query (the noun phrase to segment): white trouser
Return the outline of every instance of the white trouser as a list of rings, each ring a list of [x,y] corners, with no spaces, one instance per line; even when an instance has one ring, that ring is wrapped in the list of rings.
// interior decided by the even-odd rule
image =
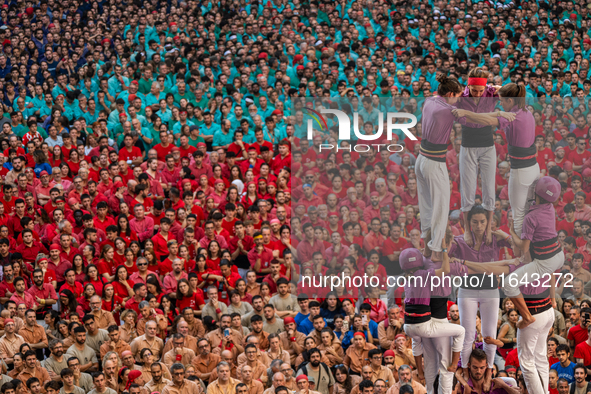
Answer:
[[[480,169],[482,188],[482,206],[488,211],[493,211],[495,206],[495,194],[496,150],[494,146],[488,147],[477,147],[471,148],[462,146],[460,150],[459,159],[461,202],[461,210],[468,213],[474,205],[478,173]]]
[[[437,373],[439,372],[439,385],[438,394],[451,394],[453,389],[453,382],[454,374],[446,369],[451,365],[451,339],[448,337],[440,337],[438,338],[422,338],[422,343],[427,357],[424,357],[424,375],[428,394],[434,394],[434,389],[433,387]],[[446,319],[432,319],[440,322],[443,324],[448,323]]]
[[[562,267],[564,263],[564,253],[561,252],[550,258],[543,260],[535,259],[529,263],[522,266],[509,275],[505,276],[503,290],[506,296],[511,298],[519,296],[520,292],[520,286],[527,282],[535,285],[536,279],[540,286],[550,286],[549,281],[550,277],[554,272]]]
[[[413,355],[418,356],[423,355],[424,352],[421,340],[424,338],[438,338],[442,337],[448,339],[453,336],[452,352],[460,352],[463,345],[465,330],[461,325],[452,324],[443,319],[430,319],[429,321],[417,324],[404,324],[403,328],[406,334],[413,339],[412,344]]]
[[[535,165],[525,168],[515,169],[511,169],[508,184],[509,201],[511,206],[514,224],[514,230],[517,235],[521,236],[524,217],[528,209],[528,200],[535,197],[530,188],[540,175],[539,165],[536,163]]]
[[[525,328],[517,330],[517,344],[518,356],[526,385],[529,393],[533,393],[537,394],[548,393],[549,381],[549,364],[547,356],[547,339],[549,331],[554,322],[554,310],[551,308],[542,313],[534,315],[536,321]]]
[[[471,352],[472,352],[476,334],[476,321],[477,311],[480,310],[482,336],[496,338],[499,302],[499,293],[498,289],[486,290],[476,290],[460,288],[458,295],[458,305],[461,325],[465,328],[465,335],[461,357],[462,368],[467,368]],[[483,347],[486,354],[489,368],[493,368],[497,346],[484,343]]]
[[[431,231],[431,241],[427,244],[432,251],[441,252],[441,243],[445,235],[448,222],[450,199],[450,195],[449,176],[445,162],[439,162],[429,159],[420,154],[416,161],[415,171],[417,179],[419,202],[419,206],[421,221],[422,238],[425,238],[429,228]]]

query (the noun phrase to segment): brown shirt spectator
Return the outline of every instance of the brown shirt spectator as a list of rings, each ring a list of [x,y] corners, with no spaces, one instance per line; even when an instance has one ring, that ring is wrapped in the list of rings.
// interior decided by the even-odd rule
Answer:
[[[24,340],[26,342],[32,344],[36,344],[43,343],[48,347],[48,340],[46,332],[44,328],[39,325],[40,324],[35,323],[31,328],[27,325],[20,329],[19,334]]]
[[[151,364],[150,366],[143,365],[145,366],[141,366],[137,369],[143,374],[141,375],[143,382],[152,380]],[[172,378],[169,369],[163,362],[156,362],[153,364],[160,364],[160,365],[162,369],[162,376],[163,378],[171,380]]]
[[[164,344],[161,338],[155,337],[151,339],[148,339],[145,334],[138,337],[131,342],[131,350],[136,360],[136,361],[140,362],[140,351],[145,348],[149,348],[152,352],[154,359],[160,359],[163,352]]]
[[[164,364],[169,368],[175,363],[179,362],[184,365],[188,365],[195,358],[195,354],[193,350],[182,347],[178,353],[176,348],[172,349],[164,354],[163,359]],[[181,356],[179,360],[179,356]]]
[[[197,338],[193,337],[195,336],[188,335],[186,337],[185,335],[185,340],[184,347],[185,347],[192,350],[196,355],[199,354],[197,343]],[[163,355],[170,351],[173,347],[173,345],[172,338],[168,338],[166,342],[162,351]]]
[[[394,340],[397,335],[403,332],[401,327],[394,326],[390,324],[388,324],[387,328],[384,328],[388,320],[384,320],[378,324],[378,337],[381,349],[390,349],[395,350]]]
[[[339,382],[335,381],[335,385],[333,387],[333,394],[349,394],[349,393]],[[351,380],[351,384],[353,388],[358,387],[358,385],[362,380],[363,379],[359,376],[355,375],[350,375]]]
[[[120,339],[116,345],[112,346],[112,341],[109,341],[102,344],[99,351],[100,351],[100,356],[101,360],[102,360],[106,353],[110,351],[114,351],[121,357],[122,353],[127,350],[131,351],[131,348],[130,344]]]
[[[17,334],[14,334],[14,337],[10,339],[7,338],[6,334],[0,338],[0,358],[5,359],[9,358],[12,359],[16,353],[18,353],[21,345],[26,342],[23,337]]]
[[[249,394],[262,394],[264,391],[264,386],[260,381],[256,380],[253,380],[249,383],[245,383],[247,386],[249,390]]]
[[[271,360],[269,359],[267,354],[266,353],[259,350],[258,349],[256,357],[260,361],[266,365],[270,365]],[[237,365],[241,365],[247,362],[247,358],[245,353],[242,353],[238,356],[237,361]]]
[[[317,348],[322,351],[327,358],[328,358],[329,362],[327,365],[329,368],[342,363],[344,359],[345,355],[339,341],[338,343],[334,343],[328,347],[323,344],[317,346]],[[327,350],[329,348],[332,350]]]
[[[210,353],[205,356],[201,354],[197,355],[190,363],[194,366],[196,371],[195,375],[201,379],[205,382],[209,381],[209,376],[212,372],[217,366],[220,361],[220,356],[215,354]]]
[[[348,348],[345,356],[344,365],[348,367],[355,372],[361,373],[362,367],[369,364],[369,359],[368,355],[368,351],[376,348],[373,344],[367,343],[363,339],[363,345],[359,347],[357,343],[355,343]],[[356,338],[360,335],[356,335],[354,337]]]
[[[198,384],[192,381],[185,379],[180,387],[176,385],[172,381],[166,384],[163,389],[161,393],[164,394],[199,394],[203,392],[202,387]],[[233,391],[228,391],[228,394],[235,392]],[[208,387],[208,394],[210,389]],[[218,393],[221,394],[227,394],[225,393]]]
[[[99,329],[107,329],[109,326],[114,325],[118,325],[115,321],[115,320],[112,313],[108,311],[102,310],[104,309],[99,309],[98,311],[94,311],[90,312],[95,316],[95,321]]]
[[[290,317],[286,317],[284,320],[284,324],[286,331],[280,333],[279,336],[283,349],[287,351],[290,355],[291,365],[294,365],[295,360],[298,354],[305,350],[304,343],[306,335],[296,330],[296,324],[294,319]]]
[[[170,380],[163,377],[159,383],[156,383],[152,380],[146,383],[144,387],[146,388],[149,393],[156,392],[157,392],[161,393],[166,385],[167,385],[171,382]]]
[[[24,368],[17,377],[20,381],[25,382],[30,378],[35,377],[43,384],[51,380],[48,371],[43,367],[36,365],[33,371],[29,370],[28,368]]]
[[[259,379],[265,381],[267,377],[266,375],[267,369],[267,365],[262,363],[256,359],[254,362],[248,362],[237,367],[236,375],[239,380],[241,380],[241,372],[243,367],[247,365],[251,367],[253,376],[252,379],[256,380]]]
[[[382,365],[379,369],[375,370],[372,367],[372,377],[371,381],[375,383],[378,379],[383,379],[386,383],[387,387],[391,387],[394,385],[395,381],[391,370],[387,367]]]
[[[219,384],[219,380],[216,380],[211,383],[207,388],[207,394],[226,394],[235,393],[236,391],[236,387],[240,382],[241,381],[231,378],[230,377],[226,387],[226,388],[222,389]],[[180,393],[183,394],[185,393]]]
[[[248,335],[250,336],[254,336],[258,338],[259,340],[259,349],[263,350],[267,350],[269,348],[269,344],[268,337],[270,334],[264,331],[261,331],[261,332],[257,334],[257,333],[253,331]]]
[[[208,333],[205,337],[210,343],[214,354],[221,354],[222,351],[227,349],[222,349],[223,331],[224,329],[220,328],[215,330]],[[231,332],[230,336],[232,337],[233,348],[236,347],[238,355],[244,351],[242,344],[244,339],[241,333],[231,328]]]
[[[190,323],[186,320],[185,320],[187,323],[189,327],[189,335],[193,335],[192,336],[197,338],[202,337],[205,335],[205,329],[201,320],[195,318],[194,317],[193,322]]]

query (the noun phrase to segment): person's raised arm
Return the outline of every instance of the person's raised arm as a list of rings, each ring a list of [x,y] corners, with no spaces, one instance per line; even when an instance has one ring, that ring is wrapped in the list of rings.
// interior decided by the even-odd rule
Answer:
[[[444,237],[441,244],[443,252],[442,265],[443,266],[439,269],[435,270],[435,276],[440,276],[449,275],[450,271],[450,261],[447,249],[447,243],[445,237]]]

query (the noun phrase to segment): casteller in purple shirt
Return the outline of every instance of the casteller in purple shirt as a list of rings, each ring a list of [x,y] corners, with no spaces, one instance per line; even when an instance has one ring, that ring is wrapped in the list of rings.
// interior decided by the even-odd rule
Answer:
[[[535,122],[533,114],[526,109],[520,109],[515,105],[509,112],[515,113],[516,117],[512,122],[502,117],[498,117],[499,129],[501,129],[505,132],[508,144],[515,147],[527,148],[533,145],[535,141]]]

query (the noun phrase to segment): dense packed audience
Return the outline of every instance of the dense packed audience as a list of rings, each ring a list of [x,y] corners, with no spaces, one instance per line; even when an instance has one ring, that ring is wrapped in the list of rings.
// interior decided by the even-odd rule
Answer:
[[[405,289],[387,286],[386,278],[401,275],[400,253],[411,248],[429,254],[423,234],[415,165],[421,148],[424,101],[439,94],[449,77],[458,80],[467,99],[474,94],[468,79],[477,73],[491,97],[510,82],[518,85],[535,120],[535,159],[542,173],[559,181],[562,191],[554,206],[559,240],[565,259],[553,304],[555,319],[546,341],[550,394],[591,392],[591,272],[591,169],[589,101],[591,90],[589,70],[591,5],[581,2],[386,2],[352,1],[92,2],[43,0],[6,2],[0,11],[0,149],[0,354],[2,394],[191,394],[400,394],[437,392],[440,382],[422,366],[435,351],[426,347],[422,358],[405,332]],[[508,138],[502,127],[491,129],[494,140],[492,201],[483,176],[474,175],[475,193],[463,192],[459,158],[468,138],[460,121],[452,129],[443,158],[449,173],[449,256],[478,262],[514,258],[509,188],[511,167]],[[517,350],[520,314],[508,296],[489,306],[486,327],[481,322],[483,303],[467,317],[454,289],[438,311],[449,323],[462,325],[466,332],[461,362],[450,386],[454,393],[538,393],[527,390]],[[403,150],[356,152],[347,141],[340,141],[333,115],[309,139],[307,106],[359,111],[362,134],[373,134],[382,112],[414,114],[420,123],[410,129],[416,140],[398,131],[392,141]],[[377,278],[378,286],[314,286],[304,279],[335,276]]]

